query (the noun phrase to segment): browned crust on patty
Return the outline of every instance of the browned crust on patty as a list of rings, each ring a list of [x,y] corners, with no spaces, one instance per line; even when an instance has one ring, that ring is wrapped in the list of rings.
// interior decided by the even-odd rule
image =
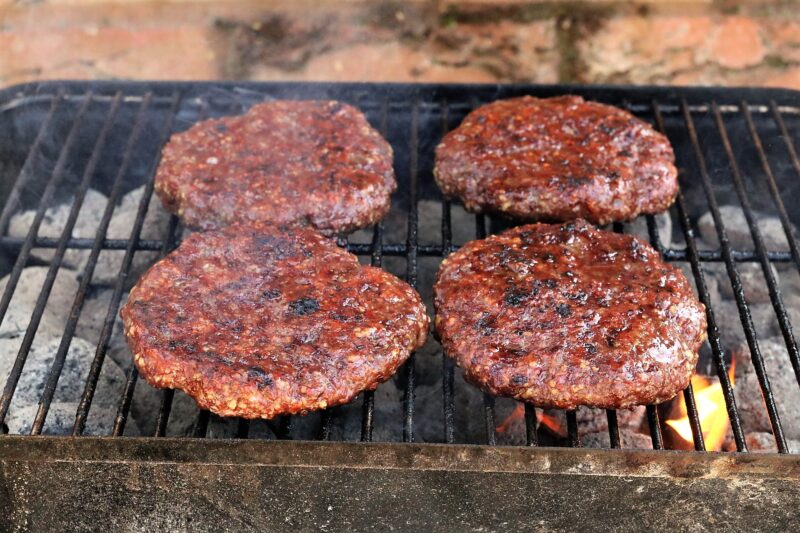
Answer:
[[[581,405],[611,409],[627,408],[639,404],[656,404],[671,398],[689,384],[706,331],[706,313],[680,270],[663,262],[655,249],[633,237],[599,230],[583,221],[558,225],[537,224],[518,227],[489,238],[470,242],[443,261],[434,285],[435,327],[446,354],[456,360],[468,380],[493,395],[511,397],[542,407],[572,409]]]
[[[154,387],[181,389],[196,400],[199,406],[220,415],[264,419],[347,403],[363,390],[370,390],[389,378],[417,347],[425,342],[429,322],[421,298],[409,285],[381,269],[360,265],[356,257],[310,229],[282,229],[266,225],[233,225],[221,230],[192,234],[173,252],[154,265],[138,282],[121,312],[128,342],[140,373]]]
[[[311,226],[327,234],[347,232],[374,224],[389,211],[391,194],[396,188],[391,147],[355,107],[335,101],[295,101],[283,100],[256,105],[243,115],[202,121],[183,132],[173,135],[163,150],[154,188],[167,209],[180,216],[186,225],[199,229],[212,229],[236,222],[268,222],[277,224]]]
[[[577,96],[564,96],[544,99],[526,96],[496,101],[473,110],[457,128],[447,134],[436,149],[435,178],[445,195],[460,198],[468,210],[479,213],[488,212],[524,220],[547,221],[566,221],[583,218],[600,225],[615,221],[631,220],[640,214],[661,212],[670,206],[677,195],[678,187],[674,154],[668,139],[645,122],[618,108],[594,102],[588,102]]]

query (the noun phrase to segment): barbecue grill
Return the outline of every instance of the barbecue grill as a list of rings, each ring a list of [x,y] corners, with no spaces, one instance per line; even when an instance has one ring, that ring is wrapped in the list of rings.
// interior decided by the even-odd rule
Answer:
[[[0,437],[0,499],[6,501],[0,519],[3,528],[95,527],[100,516],[119,527],[202,527],[210,518],[236,528],[415,528],[432,521],[445,528],[492,526],[503,521],[510,529],[535,528],[540,519],[555,528],[649,526],[697,527],[706,524],[775,529],[796,519],[800,465],[791,448],[773,389],[739,270],[746,264],[760,265],[779,333],[800,384],[800,352],[776,272],[800,273],[800,249],[792,228],[800,224],[800,211],[792,201],[800,175],[796,141],[800,136],[800,95],[785,90],[552,86],[244,83],[100,83],[56,82],[13,87],[0,92],[0,274],[9,277],[0,297],[0,319],[8,314],[25,267],[42,262],[32,252],[54,250],[32,312],[15,348],[0,400],[0,422],[6,422],[18,385],[29,369],[26,363],[67,250],[87,252],[59,340],[23,434]],[[549,96],[569,93],[623,107],[665,132],[675,146],[682,190],[670,212],[676,238],[664,243],[654,216],[644,217],[648,239],[666,260],[688,265],[708,314],[708,368],[720,381],[736,453],[707,453],[692,386],[683,391],[695,451],[668,450],[664,407],[646,406],[646,420],[653,451],[582,449],[577,413],[566,412],[567,447],[541,446],[540,411],[526,404],[521,442],[509,446],[498,436],[498,400],[479,393],[479,404],[459,401],[470,387],[442,351],[413,355],[392,381],[360,396],[353,405],[308,416],[261,422],[236,421],[224,438],[206,438],[213,424],[231,424],[202,411],[193,416],[188,433],[170,434],[179,394],[166,389],[150,415],[150,435],[131,436],[131,406],[141,382],[132,365],[117,389],[114,421],[103,436],[87,431],[100,378],[119,325],[115,318],[129,286],[135,257],[148,253],[164,256],[180,242],[182,227],[172,216],[158,238],[142,237],[161,147],[170,135],[201,119],[239,113],[267,98],[334,98],[356,105],[393,145],[399,186],[389,218],[369,231],[338,241],[365,261],[401,274],[425,295],[430,292],[428,271],[463,242],[467,215],[472,239],[502,229],[509,222],[469,214],[442,198],[432,179],[433,151],[440,138],[476,106],[495,99],[520,95]],[[89,368],[69,430],[74,439],[46,435],[51,407],[85,303],[94,289],[93,275],[102,254],[112,251],[120,256]],[[751,454],[729,374],[730,356],[719,332],[739,324],[721,320],[709,287],[707,266],[725,270],[778,454]],[[89,188],[105,193],[109,200],[92,237],[71,236]],[[144,185],[128,238],[106,237],[115,207],[127,192]],[[721,205],[741,205],[753,247],[734,247]],[[72,199],[60,236],[39,235],[48,208]],[[778,217],[788,248],[770,248],[758,220],[764,213]],[[703,247],[696,240],[697,218],[709,211],[719,246]],[[36,212],[24,236],[7,232],[13,215],[26,209]],[[622,448],[617,412],[606,412],[610,448]],[[379,410],[383,386],[399,390],[391,417]],[[436,392],[436,401],[416,397],[421,381]],[[478,433],[459,427],[465,420],[484,429]],[[630,224],[613,224],[614,231],[629,231]],[[431,225],[430,207],[441,213]]]

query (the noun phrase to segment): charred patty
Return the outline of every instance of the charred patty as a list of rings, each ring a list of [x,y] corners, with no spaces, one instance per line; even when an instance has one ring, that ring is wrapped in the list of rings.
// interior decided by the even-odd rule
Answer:
[[[627,220],[644,213],[657,213],[667,208],[675,199],[678,189],[674,154],[668,139],[646,123],[621,109],[571,96],[542,99],[526,96],[492,102],[471,112],[457,128],[446,135],[436,150],[435,177],[442,191],[448,196],[460,198],[467,209],[474,212],[502,214],[517,219],[543,221],[566,221],[583,218],[598,224]]]
[[[154,387],[181,389],[194,398],[200,406],[222,416],[264,418],[304,412],[349,402],[361,391],[370,390],[389,378],[417,347],[424,343],[429,325],[425,309],[417,293],[407,284],[378,268],[360,265],[356,257],[308,228],[282,229],[265,225],[233,225],[223,229],[190,235],[179,248],[154,265],[138,282],[121,312],[125,333],[139,372]]]
[[[244,115],[203,121],[172,137],[163,150],[156,178],[156,191],[167,209],[179,215],[186,225],[198,229],[212,229],[235,222],[252,221],[311,226],[327,234],[347,232],[376,223],[389,211],[391,193],[396,189],[391,147],[355,107],[334,101],[273,101],[254,106]]]
[[[706,319],[703,305],[698,302],[681,270],[664,263],[654,248],[633,237],[599,230],[582,220],[562,225],[537,224],[518,227],[487,239],[472,241],[445,259],[437,275],[434,291],[436,312],[435,327],[446,353],[462,367],[468,380],[493,395],[511,397],[542,407],[571,409],[581,405],[611,409],[664,402],[688,385],[697,361],[698,350],[705,337]]]

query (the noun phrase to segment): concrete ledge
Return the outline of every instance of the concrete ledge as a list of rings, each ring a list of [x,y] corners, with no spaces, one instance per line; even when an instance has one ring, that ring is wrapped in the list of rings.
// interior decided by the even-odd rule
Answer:
[[[316,442],[22,437],[0,437],[0,504],[8,511],[0,516],[2,530],[124,529],[223,530],[389,529],[416,530],[425,527],[450,530],[476,529],[543,530],[695,529],[725,527],[741,530],[783,530],[800,518],[800,458],[794,456],[698,453],[400,444],[320,443]]]

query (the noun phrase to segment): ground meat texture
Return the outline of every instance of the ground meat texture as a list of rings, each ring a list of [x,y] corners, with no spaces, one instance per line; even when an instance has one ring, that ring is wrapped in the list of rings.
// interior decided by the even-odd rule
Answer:
[[[435,327],[446,354],[455,359],[469,381],[493,395],[511,397],[545,408],[573,409],[580,405],[611,409],[666,402],[689,384],[706,330],[706,313],[680,270],[664,263],[656,251],[634,237],[599,230],[581,220],[561,225],[534,224],[518,227],[489,238],[470,242],[443,261],[434,285]]]
[[[621,109],[571,96],[542,99],[527,96],[493,102],[470,113],[460,126],[446,135],[436,150],[435,178],[445,195],[460,198],[469,212],[501,214],[513,218],[535,221],[566,221],[583,218],[600,225],[615,221],[630,220],[643,213],[657,213],[666,209],[675,199],[678,189],[674,154],[668,139],[646,123]]]
[[[326,234],[344,233],[376,223],[389,211],[391,193],[396,189],[391,146],[370,126],[362,113],[353,107],[336,101],[273,101],[254,106],[244,115],[199,122],[184,132],[173,135],[164,149],[156,177],[156,191],[167,209],[179,215],[186,225],[198,229],[214,229],[234,222],[253,221],[311,226]]]
[[[409,285],[381,269],[360,265],[356,257],[308,228],[282,229],[265,225],[233,225],[220,230],[192,234],[176,250],[157,263],[138,281],[121,312],[128,342],[141,375],[154,387],[181,389],[194,398],[200,407],[220,415],[270,419],[277,415],[303,413],[349,402],[360,392],[373,389],[390,377],[427,336],[428,320],[421,298]]]

